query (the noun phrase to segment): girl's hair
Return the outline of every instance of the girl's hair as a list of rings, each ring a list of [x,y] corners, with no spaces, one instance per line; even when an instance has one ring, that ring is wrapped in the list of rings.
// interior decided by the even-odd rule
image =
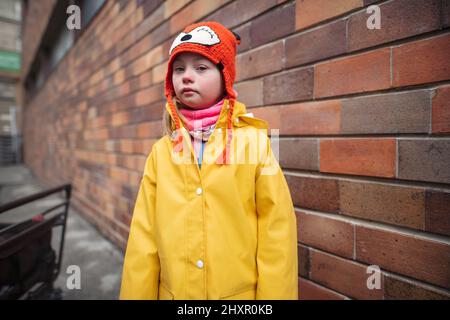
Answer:
[[[162,124],[163,128],[163,136],[167,134],[171,136],[173,132],[176,128],[176,126],[172,118],[165,108],[164,109],[162,121],[164,123]],[[177,114],[181,121],[186,122],[186,120],[184,116],[179,111],[180,108],[189,108],[183,104],[178,98],[179,97],[174,96],[172,99],[175,105],[175,109],[177,113]],[[222,71],[224,67],[222,63],[219,62],[216,66],[221,73],[221,78],[223,82],[225,80],[224,79]],[[225,96],[226,92],[224,87],[224,92],[221,98]]]
[[[172,118],[165,108],[164,107],[163,120],[162,118],[163,124],[163,135],[169,134],[167,135],[171,136],[173,132],[176,128],[175,124]],[[179,100],[175,95],[172,99],[175,105],[175,111],[176,111],[179,118],[184,122],[185,118],[179,111],[180,108],[185,108],[185,106]]]

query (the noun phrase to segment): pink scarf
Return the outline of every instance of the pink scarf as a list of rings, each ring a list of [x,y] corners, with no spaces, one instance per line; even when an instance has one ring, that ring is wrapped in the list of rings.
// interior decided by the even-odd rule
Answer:
[[[212,133],[221,112],[224,101],[224,98],[215,104],[207,108],[198,110],[183,108],[179,109],[180,113],[187,119],[184,123],[191,135],[194,139],[203,141],[207,141]]]

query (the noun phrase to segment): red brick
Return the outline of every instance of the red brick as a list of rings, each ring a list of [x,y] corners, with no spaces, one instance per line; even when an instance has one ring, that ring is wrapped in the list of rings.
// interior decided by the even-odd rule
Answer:
[[[417,90],[405,92],[375,95],[346,99],[342,101],[341,129],[341,133],[350,134],[350,133],[357,134],[366,133],[373,134],[396,133],[428,133],[430,121],[429,119],[430,109],[430,90]]]
[[[120,141],[120,151],[123,153],[133,153],[133,141],[134,140],[124,139]]]
[[[156,10],[164,1],[162,0],[157,0],[155,1],[144,1],[142,5],[143,9],[144,16],[146,16]],[[174,1],[168,2],[172,4],[176,1]]]
[[[121,84],[118,89],[119,95],[122,96],[127,94],[130,93],[130,82],[126,82],[122,84]]]
[[[150,134],[149,138],[158,138],[162,136],[163,134],[163,132],[162,121],[158,120],[160,121],[156,121],[152,122],[149,124],[150,128]]]
[[[286,102],[312,99],[313,95],[313,87],[314,83],[313,76],[313,67],[308,67],[288,71],[265,77],[263,83],[263,88],[264,104],[273,104]]]
[[[113,126],[119,126],[124,124],[128,122],[128,114],[125,112],[120,112],[122,113],[117,113],[112,115],[111,124]]]
[[[133,171],[129,173],[129,178],[127,182],[128,185],[133,185],[135,186],[140,184],[142,177],[142,173],[140,172]]]
[[[263,83],[262,79],[258,79],[254,80],[237,83],[235,89],[238,93],[238,100],[246,104],[247,107],[259,106],[263,105]]]
[[[135,98],[135,102],[136,106],[143,106],[160,100],[163,99],[164,95],[163,86],[162,84],[158,84],[149,88],[144,89],[137,92]]]
[[[250,27],[251,46],[255,48],[261,45],[283,37],[295,31],[295,3],[291,3],[287,5],[278,7],[252,20]]]
[[[299,206],[299,207],[328,212],[339,212],[339,189],[338,182],[332,179],[328,179],[304,177],[295,176],[286,174],[285,177],[289,187],[294,205]]]
[[[440,27],[440,0],[395,0],[379,4],[381,19],[381,29],[371,29],[367,28],[366,23],[371,14],[368,14],[365,9],[351,16],[348,21],[348,28],[349,50],[353,51],[405,38],[439,29]]]
[[[333,134],[338,134],[340,131],[340,126],[341,100],[326,100],[328,101],[308,102],[285,106],[280,107],[280,135],[310,135]]]
[[[279,164],[284,168],[308,170],[318,171],[318,139],[281,139],[279,142]]]
[[[230,0],[201,0],[192,2],[177,13],[170,17],[170,34],[174,34],[181,31],[185,26],[198,20],[222,6]]]
[[[432,100],[432,133],[437,134],[450,133],[450,86],[441,87],[436,89],[436,93]]]
[[[279,41],[274,43],[237,56],[236,63],[237,61],[236,72],[237,72],[236,81],[241,81],[250,78],[281,70],[283,67],[283,62],[284,48],[283,41]]]
[[[442,25],[443,28],[448,27],[450,26],[450,1],[448,0],[443,0],[442,3]]]
[[[428,286],[422,284],[422,283],[405,278],[401,278],[393,275],[384,275],[384,291],[385,299],[394,300],[450,300],[450,292],[441,290]]]
[[[164,53],[162,51],[162,46],[159,46],[154,48],[149,52],[139,58],[132,63],[130,67],[131,69],[131,74],[134,75],[138,75],[159,63],[163,61],[164,57]]]
[[[268,107],[263,107],[257,108],[247,109],[248,112],[254,113],[254,117],[260,118],[268,122],[269,126],[269,129],[280,129],[280,114],[279,107],[277,106],[266,106]]]
[[[167,65],[168,61],[165,61],[165,62],[154,67],[151,71],[151,80],[153,84],[156,84],[160,82],[164,82],[165,81],[165,77],[167,70]]]
[[[427,190],[426,195],[425,230],[430,232],[439,233],[445,235],[450,236],[450,193],[441,191]]]
[[[184,4],[180,1],[172,1],[168,2],[161,6],[158,6],[156,10],[149,15],[145,17],[141,23],[137,25],[135,29],[136,39],[140,39],[144,36],[148,35],[154,28],[160,24],[165,20],[164,13],[164,9],[168,10],[167,9],[171,3],[175,2],[178,4]]]
[[[150,123],[141,123],[143,124],[139,124],[137,128],[137,137],[140,138],[145,138],[150,136],[151,128],[149,124]]]
[[[363,5],[363,0],[296,0],[296,29],[303,29],[318,23],[340,15]]]
[[[311,250],[311,280],[319,283],[327,287],[353,298],[360,299],[383,299],[383,275],[380,274],[381,289],[372,289],[372,290],[367,287],[367,280],[373,273],[367,273],[367,266],[353,261],[341,258],[314,250]]]
[[[150,86],[152,83],[152,72],[148,72],[141,74],[138,79],[139,85],[139,89]]]
[[[450,183],[450,168],[449,164],[450,154],[450,140],[446,139],[447,140],[437,139],[400,139],[398,142],[398,155],[399,159],[398,168],[398,177],[401,179],[427,181],[445,183]]]
[[[307,278],[309,277],[310,264],[309,261],[309,248],[305,246],[299,244],[297,248],[298,254],[298,266],[299,276],[301,276]]]
[[[124,69],[121,69],[114,73],[114,84],[116,85],[121,84],[124,80],[125,76],[125,72]]]
[[[315,283],[306,279],[300,277],[298,280],[298,284],[299,300],[344,300],[348,298],[336,292]]]
[[[286,39],[286,66],[291,67],[309,63],[342,54],[346,52],[346,46],[347,42],[346,37],[346,21],[340,20],[314,29],[310,31],[306,31]]]
[[[231,28],[235,26],[240,25],[245,22],[250,20],[253,21],[253,18],[260,15],[277,4],[275,0],[246,0],[244,1],[232,1],[228,4],[215,12],[211,15],[206,18],[209,21],[219,21],[228,28]],[[240,38],[245,40],[245,37]],[[237,11],[240,14],[236,14]]]
[[[296,211],[298,230],[298,241],[303,244],[324,250],[328,252],[334,253],[340,256],[346,257],[351,259],[353,256],[354,239],[353,238],[354,232],[353,225],[345,222],[330,218],[307,213],[300,211]]]
[[[374,51],[327,62],[316,65],[315,70],[315,98],[379,90],[389,88],[390,86],[390,48],[385,48]]]
[[[399,186],[377,183],[367,183],[352,181],[339,181],[340,213],[346,215],[368,220],[397,225],[423,230],[425,218],[425,194],[424,189],[415,187]]]
[[[396,153],[396,144],[395,139],[326,139],[320,141],[320,171],[326,172],[385,177],[395,177]]]
[[[393,48],[392,58],[393,57],[392,65],[393,69],[393,84],[395,87],[441,81],[450,79],[450,33],[444,35],[435,37],[428,39],[412,42]]]
[[[449,289],[450,285],[449,261],[450,253],[450,244],[422,237],[384,230],[368,228],[361,226],[356,226],[356,260],[371,264],[375,264],[386,270],[417,279]]]

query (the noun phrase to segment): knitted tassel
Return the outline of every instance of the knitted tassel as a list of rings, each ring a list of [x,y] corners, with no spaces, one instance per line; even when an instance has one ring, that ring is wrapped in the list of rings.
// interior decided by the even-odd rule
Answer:
[[[229,103],[230,107],[227,116],[227,122],[226,139],[226,143],[221,155],[217,158],[216,164],[230,164],[231,160],[230,158],[232,135],[233,137],[232,130],[232,118],[234,107],[235,100],[232,97],[229,101]]]
[[[173,103],[172,97],[168,94],[167,98],[171,112],[173,116],[174,117],[177,137],[178,138],[173,141],[173,149],[175,152],[179,152],[183,151],[183,136],[181,130],[181,121],[176,111],[176,108]]]

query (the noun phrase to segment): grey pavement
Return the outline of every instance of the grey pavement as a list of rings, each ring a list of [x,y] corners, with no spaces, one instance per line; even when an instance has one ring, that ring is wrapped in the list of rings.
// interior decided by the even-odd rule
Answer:
[[[59,276],[55,282],[55,287],[61,289],[63,299],[87,299],[91,300],[98,299],[117,299],[119,295],[123,256],[123,252],[102,236],[100,232],[83,218],[75,209],[69,208],[62,262]],[[37,180],[32,174],[28,168],[22,165],[14,165],[16,166],[0,167],[0,204],[2,204],[44,190],[48,188]],[[30,216],[30,212],[42,211],[47,207],[55,204],[62,199],[55,195],[5,213],[0,216],[0,222],[17,222]],[[57,253],[60,242],[61,228],[56,226],[53,230],[52,246]],[[79,273],[80,278],[76,278]]]

